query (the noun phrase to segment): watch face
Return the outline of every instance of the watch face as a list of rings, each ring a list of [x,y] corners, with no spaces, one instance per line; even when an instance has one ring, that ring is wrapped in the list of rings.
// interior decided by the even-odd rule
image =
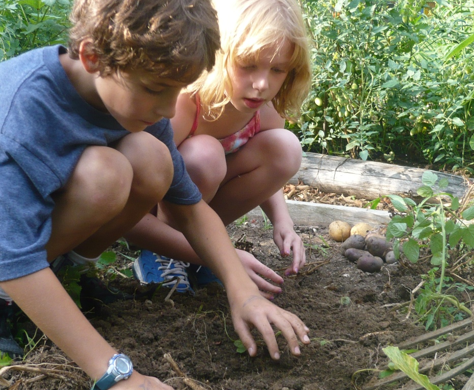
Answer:
[[[122,374],[128,374],[131,368],[131,363],[128,359],[121,356],[119,356],[115,361],[115,368]]]

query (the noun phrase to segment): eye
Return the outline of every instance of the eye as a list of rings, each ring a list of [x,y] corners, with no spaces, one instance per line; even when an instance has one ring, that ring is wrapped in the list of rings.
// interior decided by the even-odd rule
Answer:
[[[155,90],[153,90],[147,87],[144,87],[145,90],[148,94],[153,95],[160,95],[163,91],[163,89]]]
[[[279,74],[285,74],[289,72],[285,69],[281,68],[272,68],[272,71]]]

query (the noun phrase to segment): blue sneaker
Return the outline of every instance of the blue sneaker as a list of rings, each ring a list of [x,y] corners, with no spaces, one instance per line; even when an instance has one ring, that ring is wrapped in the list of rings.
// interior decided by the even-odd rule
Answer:
[[[211,269],[205,266],[201,266],[193,264],[191,264],[187,271],[190,278],[195,284],[198,288],[203,287],[212,283],[216,283],[223,287],[223,284],[218,278],[211,270]]]
[[[188,292],[192,295],[195,294],[188,279],[186,268],[189,267],[189,263],[179,261],[162,256],[147,250],[142,250],[140,255],[135,261],[133,265],[133,271],[135,278],[143,284],[156,283],[172,289],[177,282],[178,284],[176,291],[182,293]]]

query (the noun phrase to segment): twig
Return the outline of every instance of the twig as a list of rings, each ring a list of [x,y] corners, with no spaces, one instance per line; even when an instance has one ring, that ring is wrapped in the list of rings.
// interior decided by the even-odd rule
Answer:
[[[421,281],[410,293],[410,302],[407,315],[406,314],[406,319],[407,321],[411,313],[411,311],[413,307],[414,298],[414,294],[424,285],[425,281]]]
[[[173,280],[177,279],[176,282],[167,295],[164,300],[165,302],[170,303],[174,308],[174,301],[170,299],[170,298],[177,288],[179,283],[180,283],[181,279],[179,278],[175,278],[171,280]]]
[[[193,390],[206,390],[205,388],[198,384],[195,380],[190,378],[182,371],[178,365],[174,360],[169,353],[165,353],[164,357],[168,362],[171,366],[171,367],[179,377],[181,377],[184,383]]]

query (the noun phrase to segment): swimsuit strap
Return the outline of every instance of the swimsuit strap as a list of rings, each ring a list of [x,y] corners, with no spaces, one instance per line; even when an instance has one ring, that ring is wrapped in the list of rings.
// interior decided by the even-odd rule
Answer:
[[[198,93],[195,94],[196,112],[193,124],[189,134],[188,137],[192,137],[194,134],[198,126],[198,122],[200,114],[200,110],[201,106],[200,103],[200,99]]]

